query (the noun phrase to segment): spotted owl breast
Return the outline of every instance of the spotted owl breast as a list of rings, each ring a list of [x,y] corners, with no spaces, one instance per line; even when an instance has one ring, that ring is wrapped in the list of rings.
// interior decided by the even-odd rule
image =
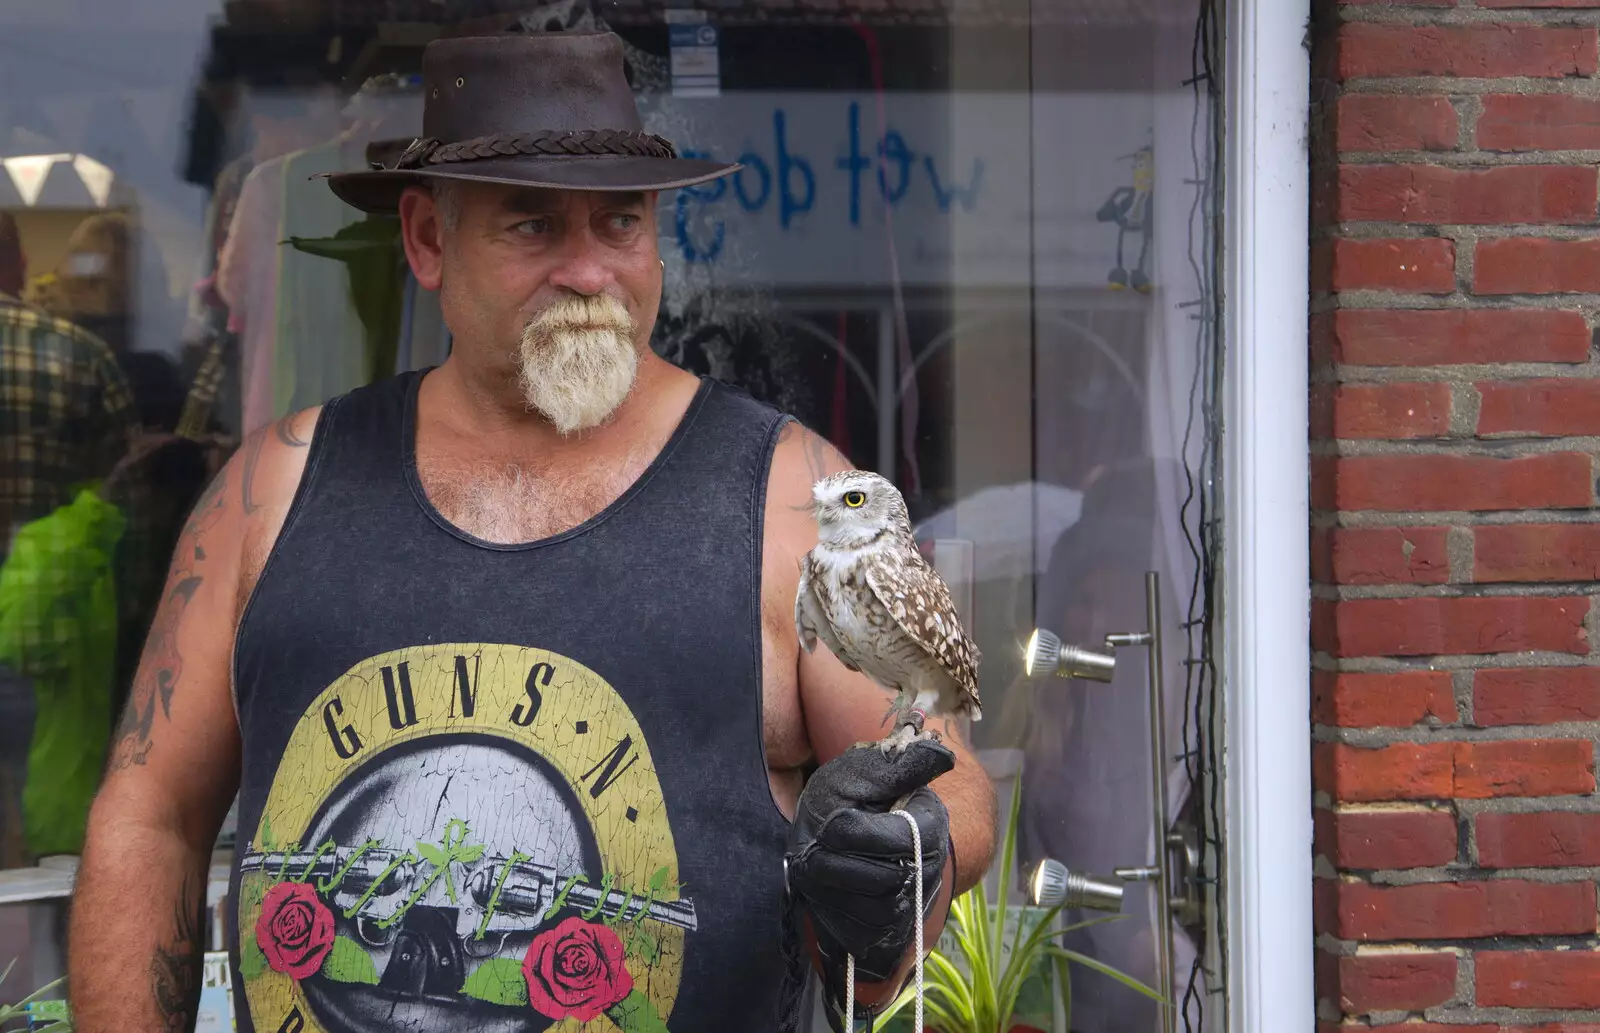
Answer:
[[[819,586],[834,634],[845,656],[841,657],[882,685],[897,688],[912,681],[922,659],[920,647],[903,631],[856,572],[847,569],[828,572]]]

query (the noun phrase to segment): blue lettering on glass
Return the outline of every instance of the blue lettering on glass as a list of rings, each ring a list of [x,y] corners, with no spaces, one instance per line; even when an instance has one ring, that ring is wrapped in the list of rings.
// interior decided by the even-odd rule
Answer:
[[[696,202],[713,203],[720,200],[727,191],[727,179],[718,179],[705,184],[692,185],[679,190],[675,202],[675,233],[681,256],[688,262],[713,262],[721,252],[725,239],[725,224],[719,220],[715,225],[710,243],[702,246],[693,241],[690,229],[690,206]],[[686,149],[683,153],[684,158],[702,160],[714,160],[709,152],[699,152]]]
[[[902,199],[910,186],[911,172],[916,156],[909,148],[899,132],[890,129],[885,135],[878,149],[880,161],[877,177],[882,197],[892,205]],[[887,170],[891,162],[898,165],[897,187],[891,189],[888,184]],[[932,168],[932,157],[927,159],[930,172]]]
[[[780,225],[786,230],[795,215],[809,211],[814,203],[815,191],[815,177],[809,162],[802,157],[791,157],[787,147],[786,130],[786,113],[780,109],[774,112],[773,120],[776,143],[779,186],[781,198],[780,211]],[[803,200],[796,198],[791,191],[792,181],[791,174],[797,172],[801,175],[804,186]]]
[[[940,211],[949,212],[951,200],[959,200],[964,210],[970,212],[976,202],[984,167],[982,160],[975,158],[973,164],[973,173],[967,186],[962,187],[952,181],[949,190],[944,190],[932,156],[925,156],[924,162]]]
[[[752,151],[745,151],[737,160],[746,167],[734,174],[734,190],[740,204],[746,211],[755,212],[764,207],[770,197],[771,185],[771,173],[765,161]],[[756,172],[760,179],[760,192],[752,199],[747,189],[744,177],[746,172]]]
[[[680,254],[686,262],[712,262],[723,252],[727,226],[721,219],[710,223],[709,241],[697,240],[694,217],[726,201],[730,192],[742,210],[754,215],[770,207],[776,194],[778,226],[787,231],[815,208],[820,188],[810,156],[790,150],[788,112],[780,107],[772,115],[774,148],[769,159],[751,145],[736,160],[745,167],[728,179],[681,189],[675,201],[675,237]],[[847,109],[842,155],[832,165],[843,173],[848,191],[848,218],[851,226],[862,225],[862,175],[876,166],[874,176],[880,201],[892,208],[901,204],[912,192],[922,168],[939,211],[949,213],[957,203],[964,212],[973,212],[981,196],[985,166],[982,159],[974,159],[965,184],[940,172],[934,153],[919,153],[899,130],[888,129],[866,149],[862,140],[860,103],[851,102]],[[684,150],[684,156],[715,161],[711,152]]]
[[[860,118],[859,103],[852,102],[848,108],[848,136],[847,140],[848,152],[846,156],[836,160],[835,165],[850,175],[850,192],[849,221],[852,226],[860,225],[860,173],[870,167],[872,163],[860,150]]]

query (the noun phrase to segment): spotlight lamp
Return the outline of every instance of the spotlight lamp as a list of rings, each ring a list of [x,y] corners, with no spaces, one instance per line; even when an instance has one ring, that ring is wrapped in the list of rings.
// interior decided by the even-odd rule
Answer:
[[[1066,678],[1077,677],[1107,683],[1112,681],[1117,660],[1108,642],[1107,652],[1096,652],[1077,645],[1063,643],[1055,633],[1041,628],[1033,631],[1025,647],[1025,675],[1031,679],[1045,677],[1051,674]]]
[[[1045,858],[1035,868],[1030,879],[1030,900],[1035,906],[1046,907],[1062,906],[1068,909],[1085,909],[1117,913],[1123,909],[1124,888],[1120,883],[1070,871],[1061,861]]]

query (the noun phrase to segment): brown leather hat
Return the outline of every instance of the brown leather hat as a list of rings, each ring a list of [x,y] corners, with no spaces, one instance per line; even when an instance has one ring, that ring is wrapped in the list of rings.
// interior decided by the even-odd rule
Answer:
[[[680,158],[671,142],[645,131],[624,72],[621,43],[613,33],[565,32],[441,39],[429,44],[423,53],[423,135],[388,164],[369,171],[332,174],[327,177],[337,197],[366,212],[394,213],[404,188],[440,178],[562,189],[617,191],[656,191],[692,185],[733,173],[740,165]]]

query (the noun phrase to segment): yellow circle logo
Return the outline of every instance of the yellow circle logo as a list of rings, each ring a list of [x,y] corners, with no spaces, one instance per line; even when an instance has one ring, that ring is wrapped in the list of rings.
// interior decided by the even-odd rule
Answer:
[[[254,1025],[259,1031],[341,1033],[410,1029],[665,1031],[681,978],[685,934],[697,927],[693,901],[681,893],[676,850],[648,745],[630,710],[608,682],[574,660],[543,650],[497,644],[442,644],[396,650],[364,661],[333,683],[306,709],[288,740],[256,830],[240,855],[239,964]]]

